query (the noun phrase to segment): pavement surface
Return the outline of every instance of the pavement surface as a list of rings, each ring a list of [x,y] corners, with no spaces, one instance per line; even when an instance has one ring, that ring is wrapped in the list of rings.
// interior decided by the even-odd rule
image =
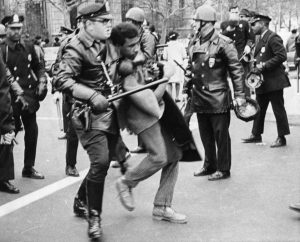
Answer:
[[[115,181],[120,175],[119,169],[110,168],[106,182],[102,219],[102,225],[104,233],[102,241],[131,242],[149,241],[153,242],[186,241],[236,242],[243,241],[285,241],[289,242],[300,241],[300,214],[288,209],[288,204],[300,201],[300,148],[300,126],[291,126],[291,134],[287,138],[288,145],[283,148],[273,149],[268,146],[276,139],[276,124],[272,121],[266,121],[262,144],[243,144],[240,140],[250,134],[252,124],[237,120],[232,112],[232,120],[230,129],[232,141],[232,175],[230,179],[219,181],[208,181],[206,177],[194,177],[193,172],[202,166],[202,162],[180,163],[180,169],[174,197],[174,207],[178,212],[185,213],[188,217],[188,223],[183,225],[154,221],[151,216],[153,206],[152,202],[159,182],[160,172],[141,183],[133,190],[136,202],[136,209],[132,212],[128,212],[121,205],[115,187]],[[73,199],[84,173],[89,166],[88,158],[83,149],[79,148],[77,169],[82,172],[80,178],[69,178],[64,174],[65,164],[65,141],[56,139],[59,134],[56,109],[49,94],[38,112],[39,136],[36,163],[36,169],[45,175],[46,180],[32,180],[21,177],[24,147],[23,140],[24,131],[20,133],[17,138],[19,144],[14,148],[15,164],[15,178],[13,182],[22,192],[17,195],[0,193],[0,242],[80,242],[89,241],[87,235],[87,222],[74,216],[72,211]],[[203,151],[198,132],[195,116],[192,117],[191,128],[201,151]],[[134,148],[137,142],[136,137],[124,132],[123,137],[129,148]],[[144,155],[137,155],[132,157],[129,163],[134,166],[142,159]]]

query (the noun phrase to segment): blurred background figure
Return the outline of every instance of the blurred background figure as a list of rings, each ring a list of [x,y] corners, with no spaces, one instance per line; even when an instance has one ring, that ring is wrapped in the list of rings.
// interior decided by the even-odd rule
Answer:
[[[59,47],[61,43],[60,42],[59,38],[57,37],[55,37],[53,45],[53,47]]]
[[[297,29],[292,29],[291,32],[291,34],[287,40],[286,46],[284,47],[286,47],[286,51],[289,52],[294,52],[296,50],[295,43],[297,35]]]
[[[1,44],[4,40],[6,36],[5,26],[2,24],[0,24],[0,42]]]
[[[167,90],[175,101],[175,102],[179,102],[180,100],[179,94],[183,84],[184,76],[183,64],[184,60],[187,56],[186,51],[184,46],[180,41],[179,43],[178,38],[179,34],[175,31],[171,31],[168,36],[169,41],[167,46],[164,50],[163,58],[172,64],[175,68],[175,73],[170,79],[167,88]]]

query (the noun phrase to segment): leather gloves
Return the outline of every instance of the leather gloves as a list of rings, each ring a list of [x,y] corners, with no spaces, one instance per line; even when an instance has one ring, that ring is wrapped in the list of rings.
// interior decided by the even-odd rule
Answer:
[[[107,109],[109,104],[107,100],[104,96],[97,92],[95,92],[91,97],[89,100],[89,104],[91,105],[92,111],[96,114],[98,114],[106,110]]]
[[[81,84],[75,84],[73,87],[72,92],[72,96],[77,99],[84,101],[86,101],[91,105],[92,111],[96,114],[100,113],[104,111],[108,108],[108,104],[109,104],[106,98],[96,91],[92,89]]]

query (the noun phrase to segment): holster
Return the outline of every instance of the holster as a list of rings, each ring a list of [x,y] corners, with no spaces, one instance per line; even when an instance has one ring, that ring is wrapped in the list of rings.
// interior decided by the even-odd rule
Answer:
[[[72,108],[72,114],[71,118],[74,125],[75,123],[75,127],[81,126],[84,131],[89,131],[91,127],[91,109],[88,105],[78,101],[75,101]]]

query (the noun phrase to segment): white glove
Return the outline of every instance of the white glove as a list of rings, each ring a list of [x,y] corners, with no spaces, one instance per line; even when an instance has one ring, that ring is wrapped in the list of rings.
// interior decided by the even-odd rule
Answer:
[[[251,49],[247,44],[244,49],[244,53],[247,54],[249,54],[251,51]]]
[[[1,135],[0,142],[0,144],[6,145],[10,145],[15,137],[15,133],[13,132],[9,133],[7,133],[3,135]]]
[[[55,105],[58,101],[62,100],[61,99],[61,93],[57,91],[55,93],[54,91],[53,97],[53,101]]]
[[[243,98],[237,97],[235,100],[237,105],[239,106],[243,106],[246,102],[245,98]]]

